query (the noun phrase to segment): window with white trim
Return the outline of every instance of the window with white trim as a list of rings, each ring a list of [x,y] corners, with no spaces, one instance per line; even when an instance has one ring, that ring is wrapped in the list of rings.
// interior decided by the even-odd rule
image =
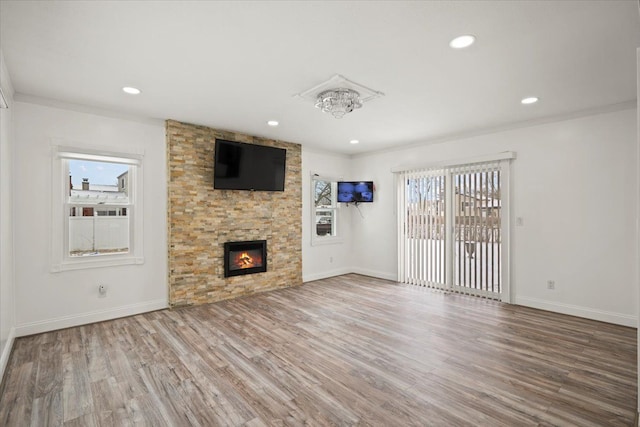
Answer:
[[[338,215],[337,194],[337,181],[314,175],[312,178],[312,195],[313,199],[312,226],[312,238],[315,243],[335,241],[338,234],[338,228],[337,219]]]
[[[53,233],[52,244],[53,260],[52,271],[142,263],[142,247],[141,200],[140,193],[142,186],[138,179],[143,160],[140,155],[101,152],[56,147],[54,158],[52,186],[53,192],[53,222],[52,227]]]

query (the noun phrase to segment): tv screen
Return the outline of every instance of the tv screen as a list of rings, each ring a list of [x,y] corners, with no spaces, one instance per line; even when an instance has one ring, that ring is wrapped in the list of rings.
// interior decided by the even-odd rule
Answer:
[[[337,201],[346,203],[355,202],[373,202],[373,181],[341,181],[337,183],[338,191]]]
[[[214,189],[221,189],[265,191],[284,191],[284,187],[286,164],[286,149],[216,139],[215,148],[214,171]]]

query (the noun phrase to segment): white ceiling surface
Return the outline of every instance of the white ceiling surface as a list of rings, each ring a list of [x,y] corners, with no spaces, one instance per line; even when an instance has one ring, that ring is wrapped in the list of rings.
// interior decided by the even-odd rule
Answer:
[[[640,20],[637,1],[543,1],[355,2],[269,1],[245,2],[96,1],[0,1],[0,43],[17,96],[51,99],[135,116],[182,121],[304,144],[312,148],[354,154],[474,132],[635,101],[636,97],[636,49],[640,44]],[[385,94],[339,120],[315,108],[311,102],[293,97],[337,74]],[[448,41],[461,34],[474,34],[478,42],[468,49],[452,50]],[[143,94],[132,97],[121,92],[123,85],[141,88]],[[526,96],[540,96],[540,103],[524,107],[519,101]],[[281,123],[277,128],[268,127],[265,122],[273,118]],[[348,144],[350,139],[360,139],[359,145]]]

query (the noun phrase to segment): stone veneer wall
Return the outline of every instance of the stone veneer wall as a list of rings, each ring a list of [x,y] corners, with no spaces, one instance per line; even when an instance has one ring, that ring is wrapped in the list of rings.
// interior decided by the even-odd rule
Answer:
[[[207,303],[273,289],[293,286],[302,284],[301,223],[302,219],[301,176],[301,145],[256,137],[168,120],[166,126],[168,171],[169,306],[175,307]],[[283,148],[287,150],[286,163],[285,192],[213,190],[215,138]],[[223,243],[229,241],[260,240],[267,239],[267,272],[224,278]]]

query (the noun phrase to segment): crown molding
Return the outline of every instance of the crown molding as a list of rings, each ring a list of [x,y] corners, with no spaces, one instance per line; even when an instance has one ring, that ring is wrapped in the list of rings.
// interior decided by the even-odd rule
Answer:
[[[522,121],[496,126],[472,130],[472,131],[448,134],[426,139],[422,141],[360,153],[350,155],[352,159],[364,157],[371,155],[385,153],[390,153],[415,148],[449,142],[480,136],[536,126],[575,119],[585,117],[633,109],[637,108],[637,100],[633,99],[628,101],[557,115]]]
[[[79,104],[71,103],[48,98],[25,94],[18,92],[14,94],[14,101],[18,102],[34,104],[44,106],[83,113],[103,116],[137,122],[150,125],[158,125],[164,127],[164,119],[151,118],[133,114],[123,113],[107,109]]]

